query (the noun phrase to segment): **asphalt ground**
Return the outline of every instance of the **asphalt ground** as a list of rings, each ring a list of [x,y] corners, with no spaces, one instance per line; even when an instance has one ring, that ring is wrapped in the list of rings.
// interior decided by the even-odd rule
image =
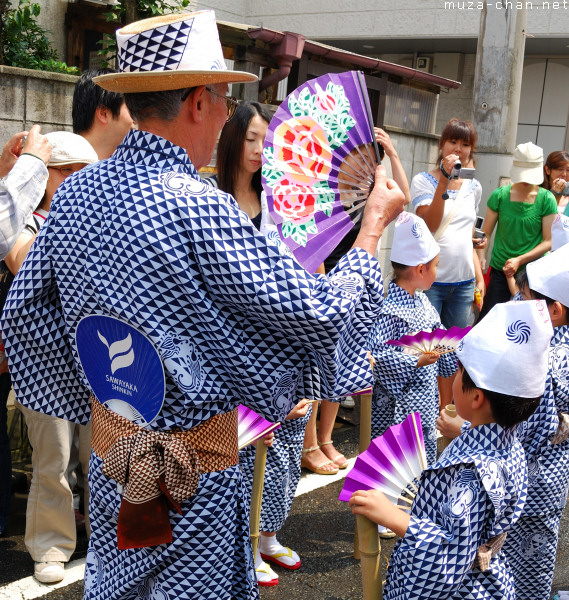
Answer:
[[[279,541],[297,551],[302,559],[302,567],[295,572],[276,567],[280,580],[277,586],[260,588],[261,600],[353,600],[362,598],[361,570],[359,561],[353,558],[354,536],[354,519],[347,505],[337,500],[343,484],[341,480],[310,491],[295,498],[290,516],[279,534]],[[82,580],[54,589],[49,586],[35,586],[35,591],[14,590],[14,583],[33,574],[33,563],[26,551],[23,541],[26,495],[20,492],[14,496],[12,517],[6,535],[0,539],[0,600],[31,600],[36,597],[51,600],[82,600]],[[358,411],[340,410],[340,418],[333,436],[336,447],[348,457],[356,457],[358,444]],[[569,590],[569,514],[567,510],[563,518],[553,591]],[[87,538],[83,533],[78,536],[77,547],[70,564],[86,557]],[[381,548],[382,554],[381,561],[383,576],[395,541],[382,540]],[[301,484],[324,483],[329,477],[304,473]]]

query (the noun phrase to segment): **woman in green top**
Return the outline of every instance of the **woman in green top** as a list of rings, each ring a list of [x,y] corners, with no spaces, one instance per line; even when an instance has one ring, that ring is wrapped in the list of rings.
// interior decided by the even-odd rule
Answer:
[[[557,212],[557,204],[551,192],[539,187],[543,180],[543,150],[529,141],[517,147],[514,152],[514,159],[510,177],[512,181],[511,185],[500,187],[493,192],[488,201],[484,230],[489,239],[497,224],[497,229],[490,262],[490,281],[486,294],[481,317],[485,315],[495,304],[508,301],[512,296],[506,278],[511,277],[524,265],[537,259],[551,249],[551,226]],[[480,250],[480,262],[485,262],[485,250]]]

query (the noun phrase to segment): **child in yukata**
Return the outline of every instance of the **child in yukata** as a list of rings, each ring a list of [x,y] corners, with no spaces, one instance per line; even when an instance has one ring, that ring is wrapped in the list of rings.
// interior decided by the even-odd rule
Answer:
[[[569,446],[568,435],[569,405],[569,243],[546,256],[527,265],[525,273],[517,279],[523,299],[541,299],[546,302],[554,329],[554,334],[549,347],[549,365],[544,396],[534,414],[518,427],[518,436],[526,453],[528,469],[528,494],[523,514],[510,533],[504,547],[515,581],[517,600],[546,600],[550,598],[556,555],[561,514],[566,503],[569,486]]]
[[[267,450],[267,458],[261,507],[260,528],[261,533],[255,559],[255,566],[258,586],[273,586],[278,584],[278,575],[266,561],[291,570],[300,568],[301,562],[297,552],[282,545],[278,540],[276,534],[283,526],[290,512],[301,473],[301,456],[306,425],[311,413],[312,407],[307,400],[301,400],[291,411],[275,432],[273,441]],[[255,459],[255,445],[249,445],[239,451],[239,463],[243,474],[244,484],[250,506]]]
[[[385,344],[389,340],[396,340],[407,334],[434,330],[442,327],[439,315],[422,290],[428,290],[435,279],[439,254],[439,247],[423,220],[411,213],[405,212],[399,216],[395,226],[391,255],[391,260],[395,275],[391,282],[379,316],[368,336],[368,348],[375,362],[372,413],[372,438],[379,436],[390,426],[402,422],[411,412],[420,412],[428,464],[433,464],[436,459],[436,419],[439,413],[439,401],[437,376],[450,377],[456,370],[456,358],[453,353],[440,356],[435,353],[418,355],[409,353],[402,348]]]
[[[446,448],[436,464],[426,469],[421,476],[419,488],[409,514],[392,504],[383,493],[376,490],[355,492],[350,500],[353,513],[362,515],[393,530],[401,537],[392,554],[383,595],[384,600],[423,599],[515,600],[516,596],[513,578],[500,546],[521,515],[526,499],[527,473],[523,447],[516,437],[516,425],[529,417],[536,408],[545,389],[547,370],[547,351],[553,331],[545,301],[499,303],[460,342],[456,352],[460,362],[458,372],[453,384],[454,401],[458,415],[470,422],[470,428],[457,438]]]

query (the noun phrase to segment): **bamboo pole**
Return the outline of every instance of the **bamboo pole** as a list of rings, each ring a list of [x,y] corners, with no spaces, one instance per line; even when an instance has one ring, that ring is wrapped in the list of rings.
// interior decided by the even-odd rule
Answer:
[[[377,524],[362,515],[356,515],[356,528],[358,532],[359,550],[361,557],[361,561],[363,600],[381,600],[382,596],[382,586],[380,570],[380,547]]]
[[[359,444],[358,454],[360,454],[368,449],[371,439],[371,423],[372,401],[372,393],[359,395],[360,401],[360,421]],[[354,539],[354,558],[358,560],[360,559],[360,549],[358,539],[358,529],[356,524]]]
[[[256,446],[254,469],[251,498],[250,519],[250,536],[253,549],[254,561],[256,556],[259,539],[259,535],[261,508],[264,484],[264,479],[267,454],[267,447],[261,437]]]
[[[437,448],[439,456],[447,446],[451,443],[452,439],[443,435],[437,439]],[[449,417],[456,417],[457,415],[456,411],[456,407],[452,404],[447,404],[444,409],[446,413]]]

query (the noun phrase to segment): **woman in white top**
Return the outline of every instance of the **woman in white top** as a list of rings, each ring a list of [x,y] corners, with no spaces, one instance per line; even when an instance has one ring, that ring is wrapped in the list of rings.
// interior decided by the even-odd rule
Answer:
[[[473,231],[481,195],[481,184],[475,179],[448,179],[457,160],[465,167],[471,165],[478,135],[472,122],[453,118],[444,126],[439,143],[439,156],[436,169],[420,173],[413,178],[411,188],[411,197],[416,214],[424,220],[440,246],[440,259],[435,282],[426,294],[439,313],[444,326],[448,328],[454,326],[465,327],[472,324],[472,309],[475,287],[479,289],[483,298],[485,288],[479,260],[473,246]]]

